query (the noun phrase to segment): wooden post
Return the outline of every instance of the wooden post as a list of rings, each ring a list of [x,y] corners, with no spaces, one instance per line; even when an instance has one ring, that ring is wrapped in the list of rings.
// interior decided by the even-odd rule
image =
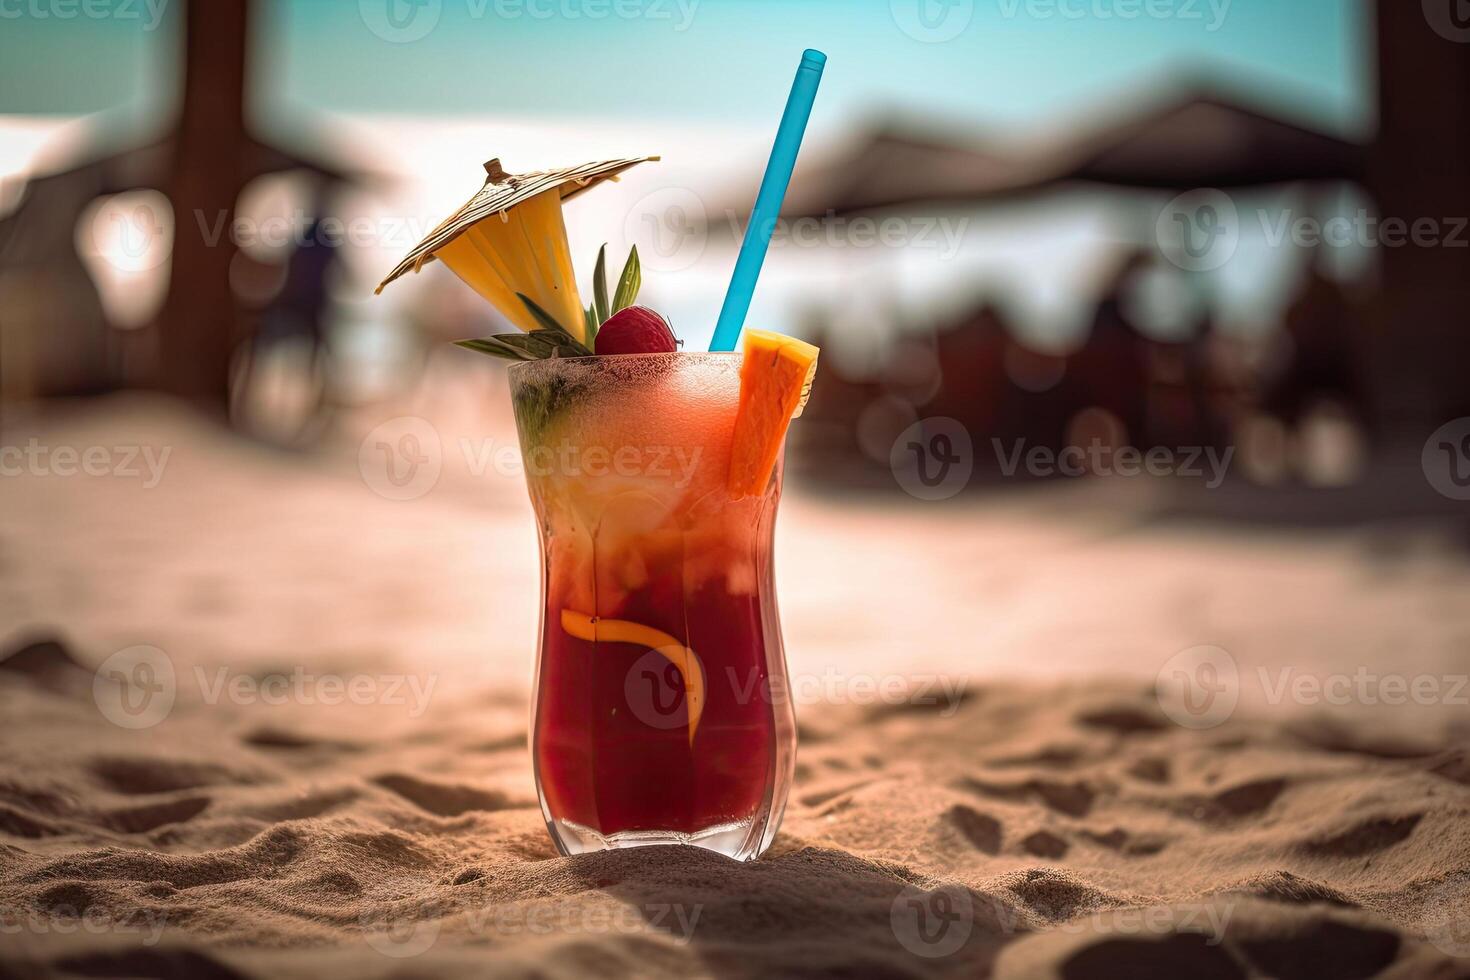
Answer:
[[[183,4],[184,37],[182,98],[169,173],[163,184],[173,208],[175,228],[170,281],[158,322],[160,363],[159,387],[224,413],[228,409],[230,358],[243,338],[241,321],[230,283],[230,267],[237,250],[231,236],[234,208],[245,179],[245,159],[250,147],[244,116],[251,0],[191,0]]]

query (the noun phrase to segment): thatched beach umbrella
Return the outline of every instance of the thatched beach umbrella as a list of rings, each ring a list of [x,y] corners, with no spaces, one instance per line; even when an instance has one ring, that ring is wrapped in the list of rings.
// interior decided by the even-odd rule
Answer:
[[[1119,186],[1182,191],[1203,187],[1232,188],[1307,181],[1362,180],[1366,147],[1203,92],[1086,134],[1058,154],[1068,163],[1055,169],[1051,181],[1081,181]]]
[[[782,217],[788,219],[908,208],[920,204],[975,204],[1039,192],[1070,183],[1175,191],[1204,187],[1233,188],[1305,181],[1362,180],[1367,147],[1255,110],[1202,88],[1163,105],[1089,127],[1075,136],[1003,150],[994,143],[981,148],[950,136],[918,136],[895,127],[883,127],[862,138],[825,163],[797,169]]]

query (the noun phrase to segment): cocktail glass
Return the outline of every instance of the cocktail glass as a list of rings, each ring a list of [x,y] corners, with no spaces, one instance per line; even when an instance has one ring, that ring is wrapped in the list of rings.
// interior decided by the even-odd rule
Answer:
[[[532,737],[537,786],[548,828],[562,853],[668,843],[695,844],[745,861],[767,849],[780,823],[794,768],[795,732],[774,590],[771,543],[782,477],[779,461],[762,493],[736,497],[727,485],[743,356],[729,353],[675,353],[547,359],[514,364],[509,373],[528,486],[538,524],[542,559],[542,611]]]

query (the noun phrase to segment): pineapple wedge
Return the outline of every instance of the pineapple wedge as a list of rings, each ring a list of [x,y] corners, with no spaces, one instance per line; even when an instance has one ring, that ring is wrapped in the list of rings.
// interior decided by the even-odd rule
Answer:
[[[498,215],[481,220],[433,254],[519,328],[529,332],[540,325],[516,294],[524,294],[557,320],[580,342],[587,342],[582,306],[576,285],[562,212],[560,192],[554,189],[542,193]]]

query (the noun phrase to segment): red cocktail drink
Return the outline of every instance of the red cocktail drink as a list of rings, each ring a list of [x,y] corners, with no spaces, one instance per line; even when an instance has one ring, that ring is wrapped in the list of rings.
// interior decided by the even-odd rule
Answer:
[[[660,843],[692,843],[744,860],[768,848],[779,824],[794,769],[795,732],[774,595],[771,550],[785,433],[809,394],[819,351],[808,343],[768,331],[746,329],[744,354],[678,354],[679,341],[664,316],[635,303],[643,278],[635,246],[610,287],[604,245],[593,269],[592,304],[583,304],[572,266],[560,203],[657,156],[600,160],[559,170],[509,174],[497,158],[486,162],[484,186],[410,252],[377,288],[438,259],[522,331],[456,341],[471,351],[516,362],[509,372],[518,430],[542,547],[541,620],[532,739],[539,797],[552,836],[563,853]],[[715,335],[727,345],[740,330],[729,296]],[[822,58],[808,51],[798,80],[818,70]],[[746,298],[754,278],[742,249]]]
[[[794,765],[794,720],[785,698],[785,667],[774,595],[771,543],[781,481],[778,464],[760,493],[731,493],[731,455],[740,396],[741,355],[675,353],[539,360],[512,367],[511,380],[527,476],[543,547],[543,606],[532,741],[539,791],[550,830],[565,852],[657,843],[694,843],[746,860],[765,850],[778,826]]]

